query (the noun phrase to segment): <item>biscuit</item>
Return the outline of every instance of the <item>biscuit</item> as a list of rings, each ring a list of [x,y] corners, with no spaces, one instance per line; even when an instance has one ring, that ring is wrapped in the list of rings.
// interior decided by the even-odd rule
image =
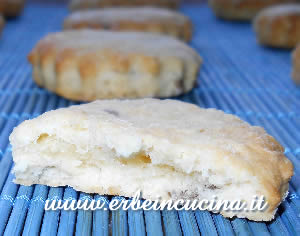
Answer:
[[[2,14],[6,17],[16,17],[20,15],[23,10],[25,3],[25,1],[23,0],[0,0],[0,13]]]
[[[266,7],[277,4],[284,3],[294,2],[296,0],[209,0],[209,4],[216,15],[218,17],[229,20],[233,20],[248,21],[252,19],[260,10]]]
[[[269,46],[281,48],[292,48],[296,46],[300,41],[300,4],[286,4],[284,5],[279,5],[264,9],[255,17],[254,22],[254,27],[259,43]]]
[[[93,30],[75,30],[73,31],[66,31],[49,35],[40,41],[30,54],[29,59],[33,66],[33,77],[37,84],[50,90],[62,96],[73,100],[86,101],[109,98],[165,97],[178,95],[191,90],[195,83],[197,77],[197,73],[201,64],[201,59],[197,52],[182,42],[174,38],[157,34],[138,32],[120,32]]]
[[[295,83],[299,85],[300,85],[300,45],[298,45],[296,49],[293,52],[292,58],[293,62],[293,66],[292,77]]]
[[[69,7],[72,11],[76,10],[85,9],[91,9],[109,7],[116,7],[121,6],[125,7],[144,6],[152,6],[166,8],[177,9],[179,6],[180,0],[134,0],[136,1],[128,0],[71,0]]]
[[[0,36],[1,34],[5,24],[5,21],[2,15],[0,13]]]
[[[95,10],[88,10],[73,12],[64,22],[64,29],[80,29],[84,28],[101,29],[107,29],[117,31],[139,31],[166,34],[188,41],[191,39],[192,27],[190,20],[182,14],[168,9],[149,7],[134,7],[130,8],[107,8]]]
[[[71,186],[77,190],[86,192],[131,197],[140,189],[144,198],[154,200],[159,196],[163,200],[179,200],[211,199],[214,194],[220,199],[229,201],[240,199],[250,204],[254,195],[264,195],[269,205],[265,211],[220,211],[225,217],[235,216],[257,221],[273,219],[277,207],[287,194],[289,181],[293,173],[293,165],[283,154],[284,149],[275,139],[267,134],[263,128],[252,126],[236,117],[214,109],[203,109],[194,105],[174,100],[141,99],[137,100],[101,100],[91,103],[48,112],[35,119],[24,122],[14,129],[10,137],[14,163],[15,182],[22,185],[42,184],[53,186]]]

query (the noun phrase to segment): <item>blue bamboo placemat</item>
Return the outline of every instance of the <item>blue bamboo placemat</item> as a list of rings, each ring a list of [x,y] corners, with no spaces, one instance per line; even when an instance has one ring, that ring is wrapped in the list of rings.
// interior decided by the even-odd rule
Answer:
[[[262,126],[272,135],[278,139],[285,148],[286,155],[295,165],[295,174],[290,185],[290,194],[280,207],[275,220],[268,223],[260,223],[239,219],[229,220],[217,214],[198,211],[151,211],[147,212],[137,211],[118,211],[114,212],[102,211],[43,211],[45,199],[99,199],[99,195],[89,195],[74,191],[71,187],[51,188],[39,185],[30,187],[16,185],[12,182],[13,176],[10,172],[13,163],[8,138],[13,128],[22,121],[36,116],[46,111],[60,107],[65,107],[76,103],[64,99],[36,86],[31,79],[31,68],[26,59],[27,54],[38,40],[49,32],[60,31],[63,19],[68,13],[66,7],[55,5],[44,6],[31,4],[27,6],[23,15],[19,18],[8,21],[0,41],[0,208],[0,235],[35,235],[39,234],[44,235],[108,235],[197,235],[300,235],[300,131],[300,89],[293,84],[290,77],[291,65],[291,51],[263,48],[257,44],[250,24],[218,21],[205,5],[184,5],[181,10],[191,18],[194,24],[195,32],[191,45],[196,48],[205,60],[199,76],[199,86],[186,95],[176,98],[205,107],[213,107],[236,115],[254,125]]]

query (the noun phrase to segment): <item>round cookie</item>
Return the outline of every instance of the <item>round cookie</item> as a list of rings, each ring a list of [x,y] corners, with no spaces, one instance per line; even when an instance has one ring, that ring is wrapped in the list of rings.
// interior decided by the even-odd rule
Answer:
[[[194,86],[202,59],[195,50],[175,38],[156,34],[140,32],[123,32],[92,30],[72,30],[51,34],[41,40],[29,55],[29,60],[33,66],[33,77],[37,84],[57,93],[62,96],[73,100],[88,101],[99,99],[112,98],[162,97],[176,96],[191,90]]]
[[[91,9],[109,7],[116,7],[120,6],[124,7],[145,6],[151,6],[167,8],[175,9],[179,7],[180,0],[133,0],[135,1],[129,0],[71,0],[69,7],[73,12],[74,10]]]
[[[209,4],[212,8],[217,17],[218,17],[229,20],[235,20],[248,21],[252,19],[260,10],[266,7],[276,4],[293,2],[296,0],[209,0]]]
[[[264,9],[255,17],[254,22],[254,28],[259,42],[264,45],[281,48],[291,48],[296,46],[300,41],[300,4],[286,4],[284,5],[279,5]]]
[[[66,18],[64,22],[64,29],[80,29],[84,28],[101,29],[107,29],[117,31],[135,31],[150,32],[170,35],[182,39],[186,41],[190,40],[192,32],[192,26],[190,20],[184,15],[172,10],[160,8],[148,7],[134,7],[130,8],[108,8],[93,10],[76,11]]]
[[[23,9],[25,4],[25,0],[0,0],[0,13],[1,13],[6,17],[16,17],[20,15]]]
[[[2,32],[2,31],[4,27],[5,23],[4,17],[0,14],[0,36]]]
[[[299,85],[300,85],[300,45],[298,45],[296,49],[293,52],[292,58],[293,62],[293,64],[292,77],[295,83]]]

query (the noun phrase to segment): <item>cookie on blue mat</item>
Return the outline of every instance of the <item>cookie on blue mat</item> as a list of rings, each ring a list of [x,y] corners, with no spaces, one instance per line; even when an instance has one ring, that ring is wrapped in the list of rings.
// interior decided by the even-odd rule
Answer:
[[[298,46],[294,51],[292,56],[293,62],[293,66],[292,77],[295,83],[299,85],[300,85],[300,45],[298,45]]]
[[[248,21],[252,20],[258,12],[267,7],[278,4],[285,3],[295,2],[295,0],[209,0],[209,3],[217,17],[229,20]]]
[[[91,9],[109,7],[124,7],[145,6],[151,6],[167,8],[176,9],[179,7],[180,0],[128,0],[71,0],[70,5],[71,6],[69,6],[72,11],[76,10],[87,9]]]
[[[99,29],[108,29],[116,31],[135,31],[150,32],[169,35],[188,41],[190,40],[192,33],[192,25],[189,19],[181,13],[167,9],[151,7],[133,7],[129,8],[123,7],[117,7],[113,8],[108,8],[93,10],[89,10],[77,11],[73,13],[64,20],[64,29],[80,29],[84,28]]]
[[[3,29],[5,25],[5,21],[3,16],[0,14],[0,36],[1,34]]]
[[[83,101],[90,101],[98,99],[156,97],[164,97],[175,96],[189,91],[194,87],[202,60],[196,51],[181,41],[169,36],[143,32],[124,32],[93,30],[74,30],[50,34],[39,42],[29,55],[29,60],[33,66],[33,77],[37,84],[69,99]]]
[[[25,4],[25,0],[0,0],[0,14],[2,14],[6,17],[16,17],[20,15],[23,10]]]
[[[269,206],[263,211],[220,211],[225,217],[235,216],[257,221],[268,221],[273,219],[278,206],[287,195],[289,181],[293,173],[293,165],[284,155],[284,149],[274,138],[267,134],[263,128],[252,126],[236,117],[214,109],[203,109],[194,105],[174,100],[141,99],[139,100],[106,100],[50,111],[35,119],[26,121],[16,127],[10,137],[14,164],[15,182],[22,185],[42,184],[53,186],[71,186],[75,189],[84,192],[132,197],[140,189],[145,199],[155,200],[159,197],[163,200],[195,200],[212,199],[214,195],[223,200],[233,201],[238,199],[250,205],[255,196],[265,196]]]
[[[264,9],[255,17],[254,22],[254,27],[259,43],[269,46],[281,48],[292,48],[296,46],[300,41],[300,3],[298,4],[286,4],[278,5]]]

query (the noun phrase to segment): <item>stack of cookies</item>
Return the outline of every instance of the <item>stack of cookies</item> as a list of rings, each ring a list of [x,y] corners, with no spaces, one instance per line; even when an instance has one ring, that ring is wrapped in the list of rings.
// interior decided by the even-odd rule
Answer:
[[[153,1],[100,1],[83,1],[73,0],[69,6],[75,11],[66,18],[63,25],[65,31],[48,35],[38,43],[29,56],[29,60],[33,67],[33,77],[37,84],[66,98],[79,101],[92,101],[97,99],[159,97],[165,97],[176,96],[189,91],[194,87],[202,60],[198,53],[184,42],[191,40],[192,32],[192,26],[188,17],[166,7],[175,8],[179,2],[175,0]]]

